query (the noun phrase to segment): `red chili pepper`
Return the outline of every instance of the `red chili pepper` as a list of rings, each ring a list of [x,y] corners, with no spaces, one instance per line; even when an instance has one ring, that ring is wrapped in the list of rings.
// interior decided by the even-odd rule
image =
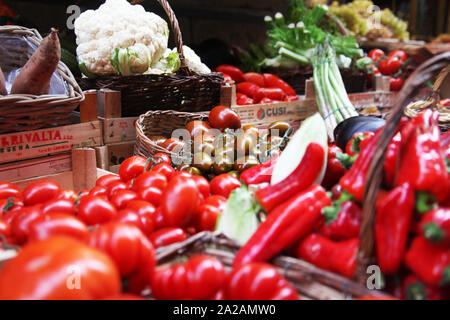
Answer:
[[[388,186],[394,186],[395,176],[397,172],[397,162],[399,151],[401,147],[402,138],[400,133],[397,133],[394,137],[390,143],[386,152],[386,156],[384,166],[385,181]]]
[[[218,72],[221,72],[228,75],[236,82],[240,82],[244,81],[244,73],[238,68],[234,66],[230,65],[221,65],[216,68],[217,73]]]
[[[339,242],[335,242],[322,235],[316,233],[312,233],[300,242],[296,250],[297,257],[305,260],[323,269],[338,273],[349,278],[353,277],[356,266],[356,257],[359,244],[359,239],[355,238]]]
[[[438,125],[439,112],[428,109],[423,111],[409,122],[402,131],[402,138],[406,143],[402,146],[400,164],[396,181],[397,185],[409,182],[416,191],[426,191],[434,195],[440,203],[444,202],[448,196],[450,187],[446,164],[443,156],[441,152],[440,141],[440,131]]]
[[[188,260],[185,264],[176,264],[172,266],[165,266],[157,268],[153,275],[151,285],[153,296],[158,299],[206,299],[212,296],[224,286],[226,279],[225,266],[216,258],[204,255],[196,255]]]
[[[411,270],[423,281],[430,286],[442,286],[450,283],[450,248],[440,246],[436,246],[432,244],[424,238],[418,235],[412,242],[405,256],[405,265]]]
[[[278,88],[259,88],[253,97],[256,103],[257,102],[258,103],[260,101],[264,98],[268,98],[272,100],[283,101],[286,95],[284,91],[282,89]]]
[[[294,89],[286,82],[280,78],[274,75],[269,73],[264,73],[266,74],[263,74],[265,86],[268,87],[273,87],[282,89],[288,96],[296,96],[296,93]]]
[[[334,144],[330,144],[328,147],[327,162],[327,166],[326,170],[325,175],[322,181],[322,186],[324,186],[327,190],[337,184],[340,178],[345,174],[346,170],[342,165],[339,159],[337,158],[339,153],[342,153],[342,151],[339,147]]]
[[[379,134],[377,132],[367,143],[363,149],[361,150],[359,155],[349,171],[340,179],[339,183],[343,189],[350,193],[358,202],[362,202],[364,193],[364,188],[365,186],[367,173],[374,154],[375,152]]]
[[[376,204],[375,239],[378,263],[382,272],[386,274],[393,274],[397,272],[401,266],[405,254],[412,217],[415,205],[415,200],[414,191],[409,183],[405,183],[389,192],[387,195],[379,197]]]
[[[331,204],[331,200],[327,195],[325,189],[318,185],[314,185],[309,188],[297,194],[288,201],[275,208],[260,225],[253,235],[239,251],[236,256],[233,262],[233,267],[246,263],[260,261],[266,261],[311,231],[315,225],[321,218],[321,209]]]
[[[326,219],[325,224],[320,229],[321,234],[333,240],[346,240],[346,239],[358,237],[362,218],[362,210],[358,205],[351,201],[343,201],[341,205],[325,208],[322,211]]]
[[[226,284],[226,297],[231,300],[299,300],[300,298],[293,286],[281,275],[274,266],[264,263],[249,263],[237,267],[233,269],[228,278]]]
[[[365,133],[360,132],[356,132],[349,141],[346,146],[346,150],[345,151],[348,155],[353,156],[359,154],[361,149],[360,145],[363,140],[373,137],[375,135],[374,132],[363,132]]]
[[[247,185],[254,184],[258,184],[268,182],[270,182],[272,173],[275,165],[279,157],[279,154],[266,162],[260,165],[252,167],[242,172],[239,178]]]
[[[425,238],[430,242],[434,244],[442,244],[450,247],[450,208],[437,208],[425,214],[422,218],[420,224],[420,231]]]
[[[324,152],[323,147],[314,142],[309,144],[305,152],[303,159],[297,167],[288,177],[276,184],[268,186],[255,192],[255,196],[264,209],[269,213],[272,209],[286,201],[291,197],[301,191],[311,186],[317,178],[321,171],[324,159]]]
[[[424,283],[415,275],[411,274],[404,279],[402,289],[402,299],[407,300],[443,300],[444,296],[441,289],[429,286]]]

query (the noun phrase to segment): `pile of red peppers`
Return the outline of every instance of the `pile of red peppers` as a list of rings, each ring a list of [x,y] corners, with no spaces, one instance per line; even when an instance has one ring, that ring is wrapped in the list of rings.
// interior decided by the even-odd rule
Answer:
[[[375,234],[375,251],[377,262],[385,281],[383,290],[400,299],[450,299],[450,133],[441,134],[438,125],[438,112],[424,109],[414,120],[403,119],[389,145],[383,166],[384,172],[383,182],[376,201]],[[362,205],[369,166],[374,155],[382,128],[375,132],[357,132],[344,150],[331,143],[326,151],[314,143],[309,145],[301,162],[289,177],[275,185],[270,185],[256,192],[255,196],[268,215],[250,239],[236,255],[233,266],[264,262],[281,253],[294,255],[319,267],[350,278],[354,277],[362,216]],[[254,167],[242,174],[242,180],[248,184],[270,182],[270,174],[276,159],[258,167]],[[328,153],[326,173],[321,185],[313,184],[321,166],[320,160],[324,152]]]

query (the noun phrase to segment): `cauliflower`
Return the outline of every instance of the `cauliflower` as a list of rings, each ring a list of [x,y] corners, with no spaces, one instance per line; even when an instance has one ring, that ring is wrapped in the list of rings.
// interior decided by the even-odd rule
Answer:
[[[202,63],[200,58],[192,49],[185,45],[183,45],[183,51],[185,60],[188,67],[192,70],[199,73],[211,73],[211,70],[203,63]]]
[[[127,0],[107,0],[96,10],[88,10],[82,13],[75,21],[75,30],[77,46],[77,56],[83,73],[88,76],[92,75],[125,74],[143,73],[164,54],[167,48],[169,33],[167,22],[154,13],[146,12],[141,5],[131,5]],[[113,54],[116,60],[112,63]]]
[[[171,49],[166,49],[166,50],[162,57],[156,63],[152,64],[151,68],[147,70],[146,74],[166,74],[175,73],[179,68],[181,64],[177,50],[175,49],[169,50]]]

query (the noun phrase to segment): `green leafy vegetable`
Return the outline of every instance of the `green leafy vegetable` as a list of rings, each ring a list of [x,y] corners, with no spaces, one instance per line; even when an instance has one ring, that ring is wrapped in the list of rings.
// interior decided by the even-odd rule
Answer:
[[[216,226],[216,230],[221,232],[241,245],[245,244],[258,227],[259,223],[257,216],[257,213],[261,210],[260,206],[253,196],[248,190],[247,186],[243,185],[240,188],[233,190],[227,202],[224,210],[219,217]]]

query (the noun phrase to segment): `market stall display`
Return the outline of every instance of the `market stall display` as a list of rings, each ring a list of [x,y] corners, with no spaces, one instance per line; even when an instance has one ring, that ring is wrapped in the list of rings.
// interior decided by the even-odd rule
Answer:
[[[80,113],[74,112],[76,98],[70,110],[54,108],[82,123],[0,135],[0,239],[0,299],[177,300],[450,300],[450,149],[448,80],[450,76],[450,52],[441,53],[414,68],[408,51],[372,49],[365,54],[358,44],[358,36],[408,39],[407,26],[388,10],[369,12],[373,2],[360,0],[342,5],[306,5],[300,0],[291,0],[286,15],[279,13],[265,19],[268,30],[267,43],[262,47],[250,45],[250,54],[243,54],[244,70],[229,64],[219,64],[213,73],[189,47],[183,45],[177,19],[166,0],[157,0],[169,17],[177,48],[168,48],[169,26],[161,17],[125,0],[107,0],[98,9],[84,11],[75,23],[78,63],[84,76],[79,82],[91,90],[82,92],[69,72],[62,75],[57,30],[36,42],[37,32],[19,27],[0,27],[0,55],[4,46],[2,37],[19,60],[11,77],[11,63],[0,67],[0,99],[17,99],[7,109],[14,117],[14,110],[24,111],[28,100],[49,102],[41,113],[48,116],[48,106],[60,105],[54,94],[56,78],[62,78],[66,95],[80,91]],[[305,95],[279,74],[266,71],[268,66],[302,71]],[[352,81],[371,84],[374,91],[349,94],[354,88],[346,82],[346,77]],[[8,42],[17,33],[35,46],[27,50]],[[40,116],[40,110],[28,108],[30,120]],[[368,21],[380,19],[374,30],[368,30]],[[75,265],[78,278],[67,277]],[[59,124],[50,119],[43,126]]]

